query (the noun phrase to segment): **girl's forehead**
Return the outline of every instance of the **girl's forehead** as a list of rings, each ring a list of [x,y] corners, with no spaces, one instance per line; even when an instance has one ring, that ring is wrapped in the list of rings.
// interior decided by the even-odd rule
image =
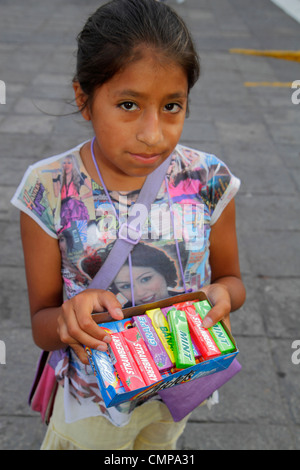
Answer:
[[[132,84],[137,85],[142,88],[157,81],[161,83],[159,84],[168,90],[169,86],[184,90],[187,89],[188,85],[187,75],[182,66],[177,63],[174,59],[168,57],[162,52],[157,52],[145,48],[131,60],[114,76],[107,82],[110,86],[121,87],[126,83],[128,85]]]
[[[170,53],[160,48],[155,48],[154,46],[142,44],[133,49],[132,56],[132,61],[146,61],[150,63],[155,66],[155,65],[160,66],[173,65],[179,65]]]

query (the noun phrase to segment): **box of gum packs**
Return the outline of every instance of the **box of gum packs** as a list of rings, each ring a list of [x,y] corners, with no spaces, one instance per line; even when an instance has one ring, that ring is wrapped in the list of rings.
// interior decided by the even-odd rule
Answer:
[[[109,333],[120,335],[125,330],[132,327],[139,327],[141,341],[145,340],[152,357],[156,361],[158,375],[161,379],[151,384],[132,390],[122,383],[114,363],[115,355],[86,348],[90,362],[97,380],[102,396],[107,407],[115,406],[129,401],[139,403],[147,400],[161,390],[172,387],[178,384],[216,373],[228,368],[239,352],[234,339],[224,323],[220,322],[216,328],[209,331],[210,340],[214,344],[219,344],[220,354],[205,358],[207,352],[195,335],[205,315],[210,307],[208,300],[203,292],[201,291],[168,298],[154,303],[123,309],[125,319],[119,322],[113,321],[107,312],[93,314],[94,320]],[[170,351],[162,353],[161,349],[162,341],[156,349],[155,345],[158,340],[160,325],[164,335],[169,340],[171,333],[166,330],[166,324],[162,322],[161,315],[157,325],[150,328],[148,320],[152,317],[153,322],[153,311],[160,308],[163,313],[174,307],[178,310],[185,312],[190,323],[195,312],[199,318],[195,324],[189,323],[193,330],[190,329],[193,344],[202,348],[203,357],[197,358],[189,368],[187,363],[182,370],[177,366]],[[194,304],[194,312],[190,311],[189,304]],[[146,325],[144,332],[141,326]],[[205,329],[204,336],[209,332]],[[222,343],[227,345],[223,347]]]

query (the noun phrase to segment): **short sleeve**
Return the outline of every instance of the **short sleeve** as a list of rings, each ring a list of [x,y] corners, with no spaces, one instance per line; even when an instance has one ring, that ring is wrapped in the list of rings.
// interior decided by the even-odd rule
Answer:
[[[208,161],[208,178],[207,182],[208,188],[208,192],[210,196],[210,203],[211,225],[213,225],[218,219],[229,202],[234,198],[240,187],[241,182],[237,177],[233,175],[225,163],[211,154]]]
[[[53,190],[51,191],[49,187],[49,175],[47,178],[43,178],[43,174],[39,168],[34,165],[28,168],[11,201],[13,205],[30,216],[45,232],[54,238],[57,238],[54,222],[54,210],[55,206],[53,198]]]

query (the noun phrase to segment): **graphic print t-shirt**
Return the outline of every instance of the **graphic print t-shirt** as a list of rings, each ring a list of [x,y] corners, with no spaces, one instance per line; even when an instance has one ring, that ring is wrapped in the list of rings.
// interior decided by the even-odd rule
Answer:
[[[174,150],[166,178],[160,189],[143,226],[139,227],[139,211],[137,207],[136,228],[142,230],[142,239],[132,252],[132,287],[128,264],[123,266],[110,287],[123,306],[150,303],[191,289],[195,291],[210,283],[211,273],[209,262],[209,239],[211,227],[221,215],[223,210],[239,189],[240,182],[222,161],[212,155],[179,145]],[[40,161],[29,167],[12,200],[13,204],[33,218],[49,236],[58,239],[62,261],[61,270],[67,297],[70,298],[87,288],[89,284],[107,257],[117,238],[120,225],[126,223],[128,210],[137,200],[138,192],[121,192],[113,191],[109,193],[113,206],[109,202],[103,188],[90,178],[80,157],[81,145],[67,152]],[[79,390],[75,375],[83,373],[71,352],[69,364],[62,364],[58,375],[65,377],[69,375],[68,386],[76,402],[97,404],[96,414],[103,414],[113,421],[111,408],[107,412],[91,376],[89,388],[93,393],[88,396]],[[73,362],[71,380],[70,366]]]

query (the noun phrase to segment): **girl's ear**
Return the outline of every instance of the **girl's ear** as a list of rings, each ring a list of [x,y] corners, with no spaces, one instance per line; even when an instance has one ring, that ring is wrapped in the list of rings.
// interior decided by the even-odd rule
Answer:
[[[73,82],[73,88],[74,90],[76,103],[82,115],[85,120],[90,121],[91,117],[89,107],[87,101],[87,96],[82,90],[80,85],[78,81],[74,81],[76,82]]]

